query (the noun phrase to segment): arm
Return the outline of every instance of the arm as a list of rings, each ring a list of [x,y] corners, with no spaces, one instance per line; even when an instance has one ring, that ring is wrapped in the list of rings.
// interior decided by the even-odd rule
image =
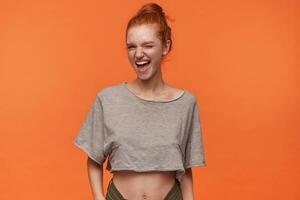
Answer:
[[[87,168],[89,180],[90,186],[92,191],[93,199],[94,200],[105,200],[105,196],[103,190],[103,165],[100,165],[88,157],[87,162]]]
[[[195,98],[195,100],[192,107],[191,106],[191,110],[188,123],[190,123],[190,125],[187,130],[186,137],[184,141],[186,141],[184,148],[184,167],[186,172],[183,176],[181,182],[181,189],[183,197],[183,200],[194,200],[193,185],[192,167],[197,167],[195,166],[201,167],[206,166],[206,162],[205,160],[203,143],[202,138],[202,127],[201,127],[199,111],[197,100]]]
[[[183,175],[180,186],[181,188],[183,200],[194,200],[193,187],[193,179],[192,172],[191,168],[187,168],[189,169],[186,169],[186,173]]]

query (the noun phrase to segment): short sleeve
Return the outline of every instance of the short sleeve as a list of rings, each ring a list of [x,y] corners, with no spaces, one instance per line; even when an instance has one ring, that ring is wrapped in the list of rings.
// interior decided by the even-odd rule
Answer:
[[[93,160],[99,164],[103,164],[106,158],[104,154],[104,128],[103,111],[100,99],[97,95],[93,102],[79,131],[76,137],[73,141],[73,144],[83,150],[87,155],[89,157]]]
[[[195,101],[192,112],[192,115],[190,127],[188,133],[187,141],[185,151],[185,158],[184,165],[185,169],[190,168],[196,166],[206,166],[206,164],[204,152],[204,148],[202,138],[202,130],[201,125],[198,108],[198,104],[197,101]]]

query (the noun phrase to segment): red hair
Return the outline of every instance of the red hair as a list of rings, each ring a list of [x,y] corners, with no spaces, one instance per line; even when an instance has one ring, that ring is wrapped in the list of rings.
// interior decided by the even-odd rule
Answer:
[[[135,25],[148,24],[157,24],[158,26],[158,37],[161,41],[163,45],[166,45],[167,40],[170,40],[170,46],[169,51],[170,51],[172,47],[171,30],[170,26],[168,25],[167,20],[168,16],[166,16],[162,8],[162,7],[155,3],[149,3],[144,5],[138,10],[137,14],[130,19],[127,25],[126,32],[126,39],[127,37],[127,33],[129,28]]]

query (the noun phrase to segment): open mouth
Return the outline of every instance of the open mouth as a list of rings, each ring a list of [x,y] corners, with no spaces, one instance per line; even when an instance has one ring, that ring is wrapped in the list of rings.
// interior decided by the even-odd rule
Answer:
[[[144,67],[150,64],[150,60],[145,60],[143,61],[137,61],[135,62],[136,66],[140,68],[140,67]]]
[[[144,73],[148,69],[151,62],[150,60],[145,60],[141,61],[136,61],[135,63],[137,67],[137,69],[140,73]]]

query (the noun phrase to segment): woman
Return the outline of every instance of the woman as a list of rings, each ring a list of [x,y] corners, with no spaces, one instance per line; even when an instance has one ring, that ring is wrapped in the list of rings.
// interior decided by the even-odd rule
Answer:
[[[88,154],[88,174],[94,200],[119,200],[123,199],[134,200],[146,199],[153,200],[194,200],[193,183],[191,167],[196,166],[205,166],[205,163],[198,109],[198,105],[196,99],[189,91],[175,88],[164,82],[161,70],[161,63],[172,47],[171,30],[167,23],[163,10],[158,4],[150,3],[143,6],[133,18],[128,23],[126,33],[126,41],[129,60],[137,76],[135,80],[103,88],[97,95],[82,127],[74,143]],[[109,155],[109,159],[106,169],[113,173],[113,178],[110,180],[106,196],[103,192],[103,163]]]

